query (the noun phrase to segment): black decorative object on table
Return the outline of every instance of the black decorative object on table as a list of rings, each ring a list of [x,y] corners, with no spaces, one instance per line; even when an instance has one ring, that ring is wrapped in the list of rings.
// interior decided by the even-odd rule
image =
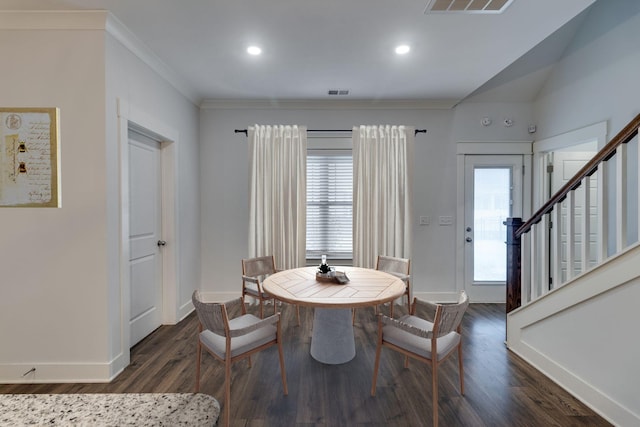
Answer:
[[[331,270],[331,268],[326,264],[321,264],[318,269],[319,272],[325,274],[329,273]]]
[[[318,269],[319,272],[323,274],[328,274],[331,270],[331,269],[327,263],[327,259],[326,255],[322,255],[322,260],[320,265]]]
[[[332,282],[340,284],[344,284],[350,281],[344,272],[338,272],[333,268],[328,265],[326,261],[326,255],[322,255],[322,261],[316,273],[316,280],[320,282]]]

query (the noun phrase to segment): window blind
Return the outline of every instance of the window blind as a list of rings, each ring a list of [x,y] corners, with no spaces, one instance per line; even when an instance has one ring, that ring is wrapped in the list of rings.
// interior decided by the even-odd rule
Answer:
[[[322,254],[326,254],[329,259],[352,259],[352,228],[353,168],[352,155],[348,154],[307,154],[307,218],[306,249],[307,259],[320,259]]]

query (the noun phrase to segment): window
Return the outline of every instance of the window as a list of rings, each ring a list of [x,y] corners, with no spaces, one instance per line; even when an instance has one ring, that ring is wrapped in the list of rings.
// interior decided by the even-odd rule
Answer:
[[[347,259],[352,259],[352,227],[353,167],[351,151],[347,150],[324,151],[320,150],[309,150],[307,158],[307,210],[306,255],[307,259],[320,259],[322,254],[326,254],[330,260]]]

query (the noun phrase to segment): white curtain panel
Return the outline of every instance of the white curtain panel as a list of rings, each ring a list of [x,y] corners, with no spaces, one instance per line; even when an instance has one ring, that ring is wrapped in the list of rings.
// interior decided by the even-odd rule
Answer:
[[[255,125],[248,128],[250,177],[249,178],[249,257],[274,255],[278,270],[305,266],[306,260],[306,172],[307,138],[306,127],[282,125]]]
[[[378,254],[411,259],[412,195],[413,157],[415,140],[414,127],[383,125],[381,126],[364,126],[354,127],[352,135],[353,145],[353,266],[374,268]]]

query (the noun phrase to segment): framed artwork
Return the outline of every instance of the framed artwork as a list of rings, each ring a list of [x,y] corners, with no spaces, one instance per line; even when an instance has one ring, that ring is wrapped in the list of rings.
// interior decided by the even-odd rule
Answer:
[[[60,111],[56,108],[8,108],[0,107],[0,207],[60,207],[59,188],[59,149],[58,144],[59,136],[58,117]]]

